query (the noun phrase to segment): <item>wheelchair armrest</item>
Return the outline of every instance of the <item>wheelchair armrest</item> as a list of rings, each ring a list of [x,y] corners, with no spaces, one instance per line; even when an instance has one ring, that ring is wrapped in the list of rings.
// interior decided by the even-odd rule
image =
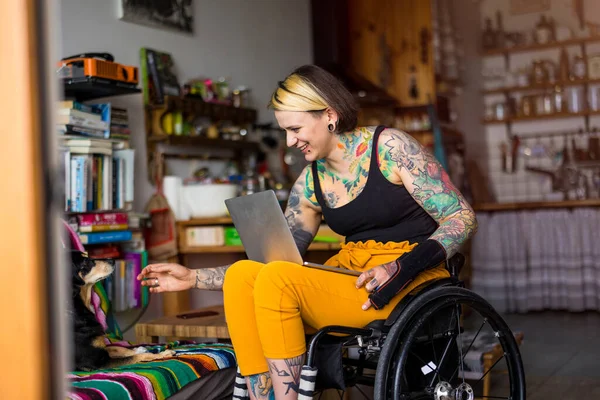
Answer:
[[[447,260],[446,264],[446,268],[453,277],[457,278],[461,270],[465,263],[466,259],[464,255],[460,253],[456,253],[456,254],[451,257],[451,258]]]

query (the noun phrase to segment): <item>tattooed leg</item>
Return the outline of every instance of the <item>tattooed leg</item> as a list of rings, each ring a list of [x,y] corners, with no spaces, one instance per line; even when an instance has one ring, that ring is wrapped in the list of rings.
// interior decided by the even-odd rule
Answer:
[[[290,400],[297,400],[298,394],[301,370],[305,360],[305,355],[304,355],[286,359],[267,359],[277,400],[283,399]]]
[[[275,400],[275,394],[271,377],[269,372],[265,372],[258,374],[252,375],[246,378],[246,380],[249,390],[250,400]]]

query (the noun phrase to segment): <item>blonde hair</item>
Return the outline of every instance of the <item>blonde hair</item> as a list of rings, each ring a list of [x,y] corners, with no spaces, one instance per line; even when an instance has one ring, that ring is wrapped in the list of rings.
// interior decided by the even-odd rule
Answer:
[[[310,112],[315,116],[319,116],[329,107],[338,113],[338,120],[335,126],[335,133],[343,133],[355,130],[357,123],[358,106],[353,96],[341,82],[327,71],[315,65],[306,65],[296,69],[280,83],[272,96],[268,107],[278,111]]]
[[[272,95],[269,107],[277,111],[299,111],[304,112],[325,110],[329,106],[323,97],[318,91],[313,84],[296,73],[291,73],[284,81],[279,83],[279,86]]]

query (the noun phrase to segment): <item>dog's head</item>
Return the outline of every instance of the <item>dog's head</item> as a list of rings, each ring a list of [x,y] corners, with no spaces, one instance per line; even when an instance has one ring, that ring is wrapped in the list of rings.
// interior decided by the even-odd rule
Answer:
[[[114,271],[114,260],[108,259],[92,259],[88,257],[87,253],[76,251],[71,251],[72,269],[72,281],[74,286],[81,287],[94,284],[108,277]]]

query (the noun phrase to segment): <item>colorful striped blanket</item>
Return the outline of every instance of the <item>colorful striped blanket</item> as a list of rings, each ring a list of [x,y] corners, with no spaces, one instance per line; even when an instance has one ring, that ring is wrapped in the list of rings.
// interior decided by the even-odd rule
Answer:
[[[178,392],[181,388],[212,371],[237,366],[232,346],[220,344],[183,344],[179,342],[174,342],[167,345],[153,346],[144,346],[150,351],[154,353],[162,351],[168,348],[176,351],[176,355],[170,358],[91,372],[76,372],[68,375],[71,387],[67,398],[73,400],[163,400]]]
[[[163,400],[175,394],[185,386],[211,372],[236,366],[236,360],[232,347],[224,344],[196,344],[182,341],[159,345],[144,345],[147,351],[157,353],[169,348],[176,352],[175,357],[90,372],[73,372],[67,375],[70,386],[66,399],[77,400]],[[106,344],[110,346],[141,347],[123,340],[122,333],[111,311],[111,305],[102,283],[97,283],[92,292],[92,303],[96,319],[104,327]],[[84,251],[83,246],[72,228],[65,221],[72,247]]]

